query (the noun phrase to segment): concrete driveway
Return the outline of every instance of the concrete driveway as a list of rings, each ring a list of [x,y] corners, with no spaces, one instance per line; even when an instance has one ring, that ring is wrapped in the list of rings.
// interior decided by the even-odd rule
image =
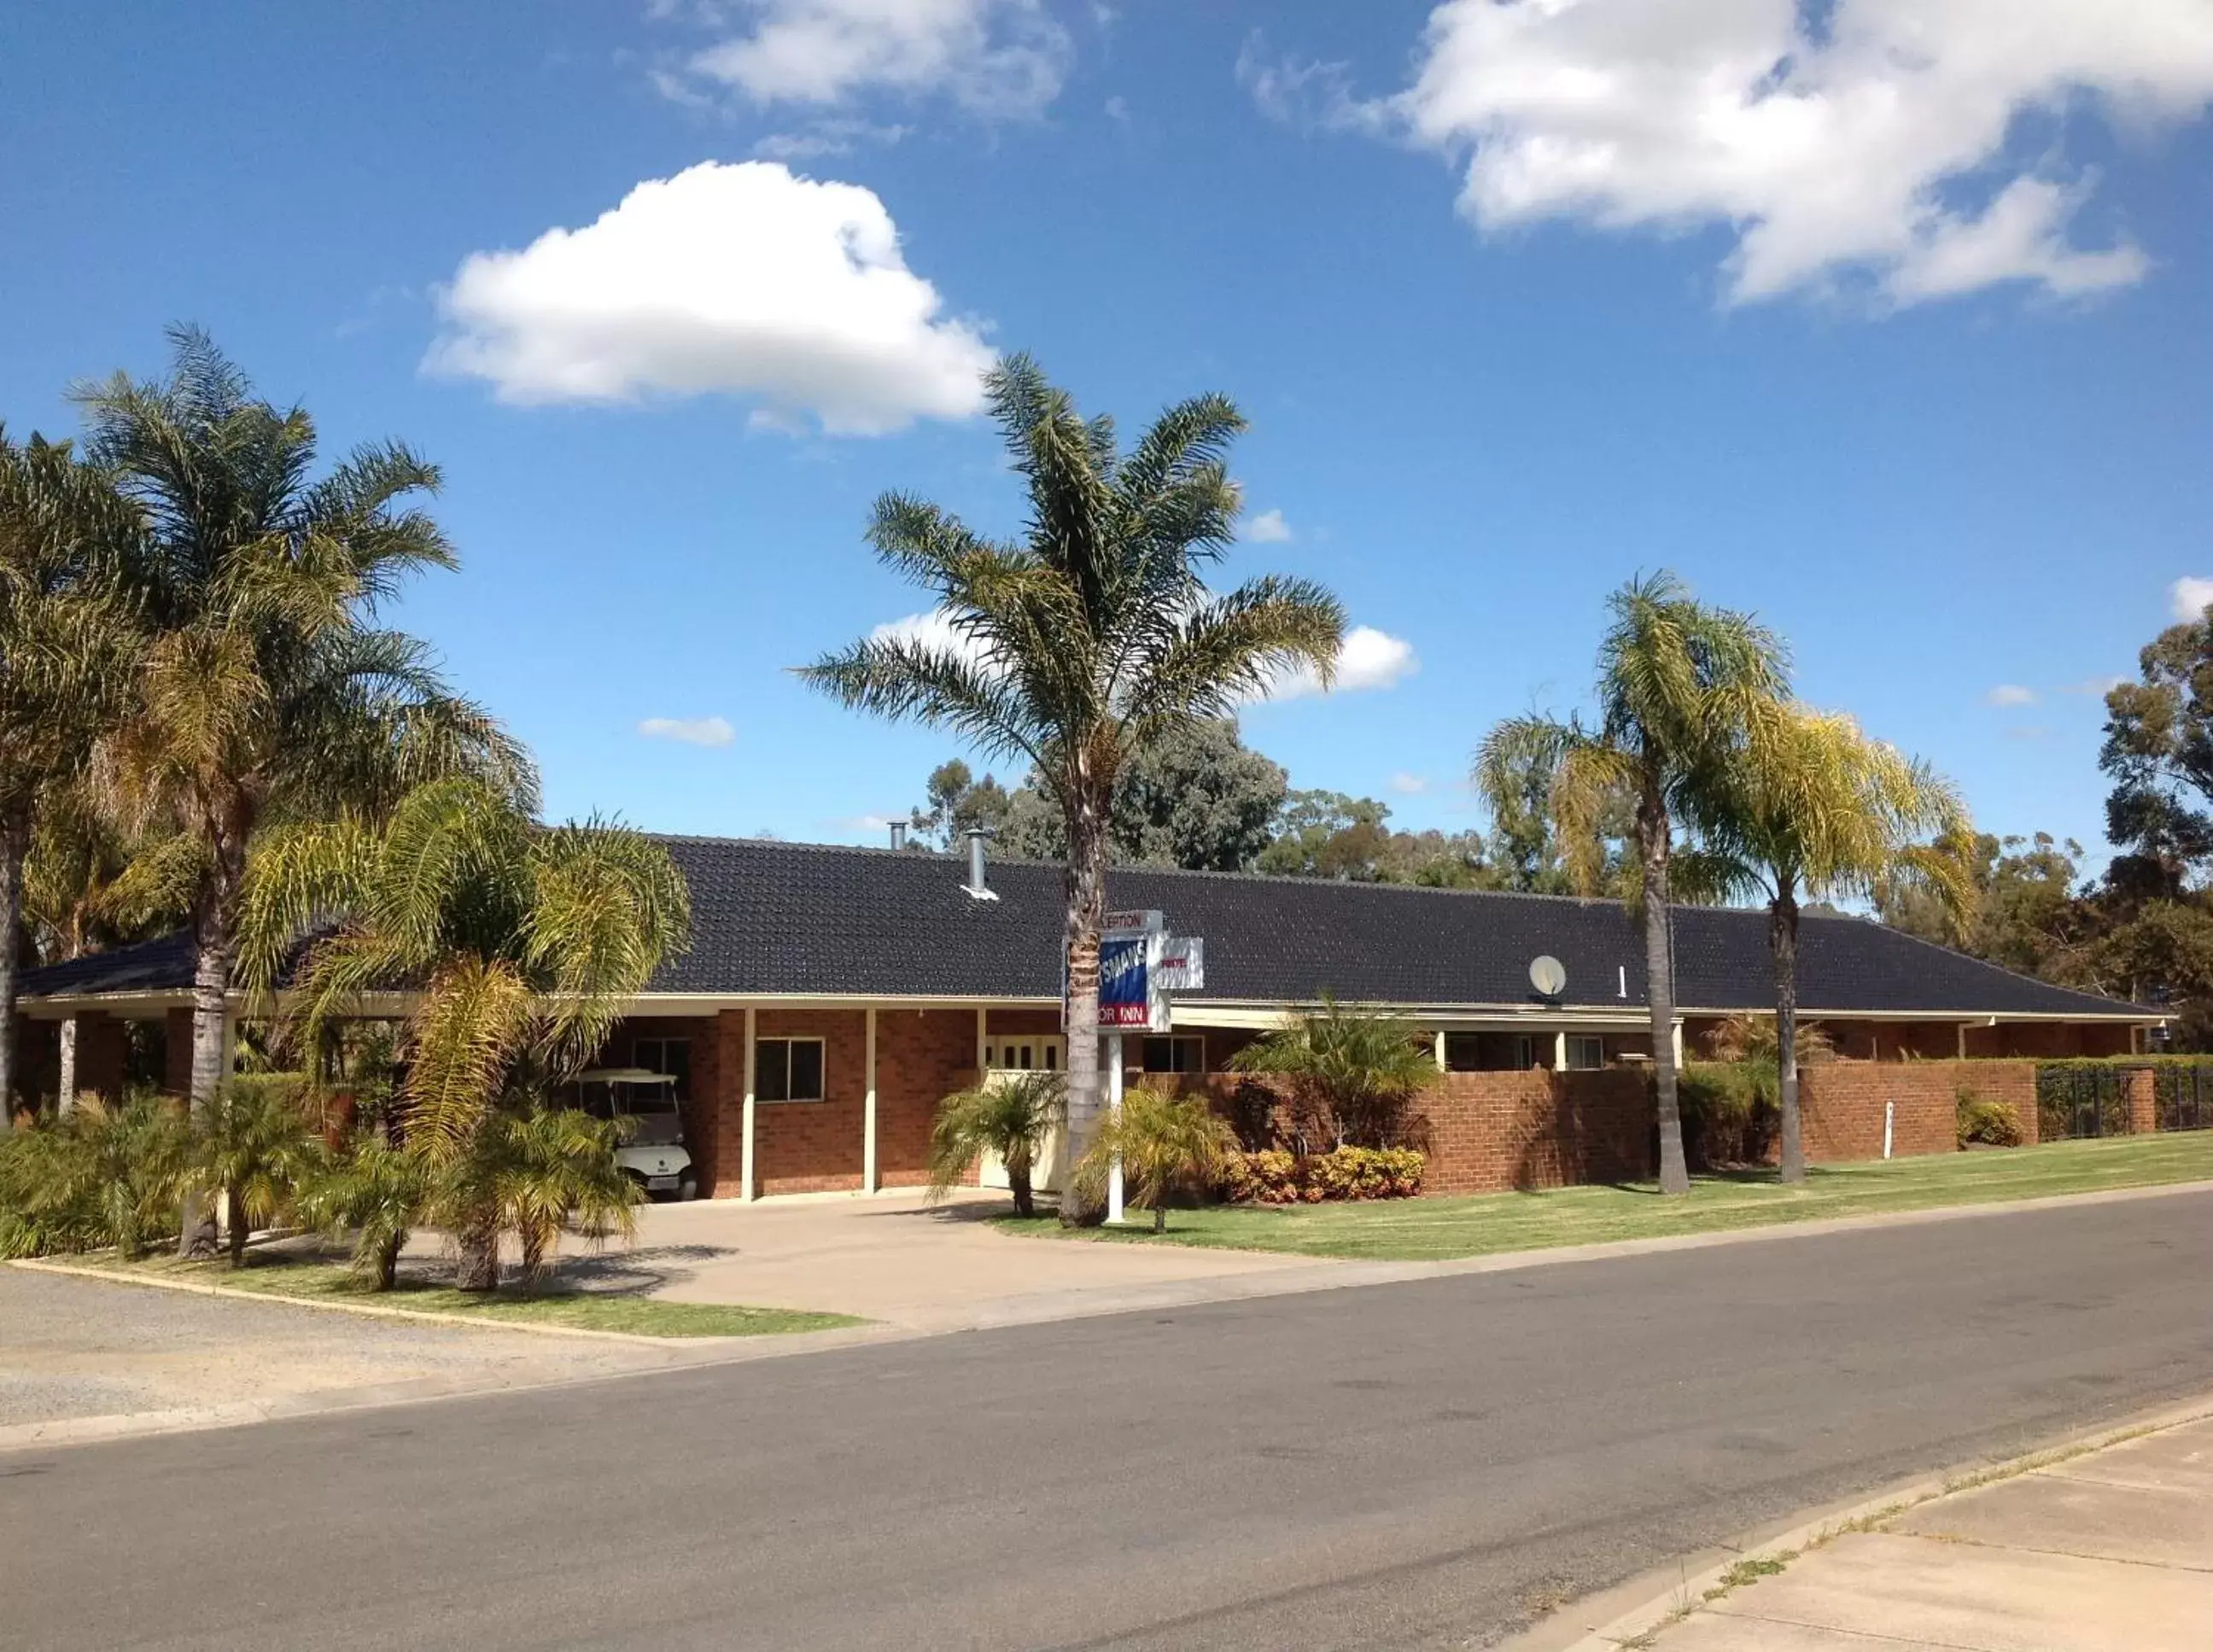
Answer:
[[[1354,1265],[1247,1253],[1064,1241],[1002,1233],[984,1219],[1010,1208],[1004,1194],[966,1194],[932,1208],[919,1194],[801,1198],[750,1205],[728,1200],[650,1206],[641,1211],[637,1244],[582,1257],[575,1266],[586,1282],[611,1288],[643,1289],[672,1301],[731,1303],[842,1312],[911,1330],[938,1332],[1017,1324],[1234,1297],[1262,1283],[1272,1292],[1300,1278],[1322,1283]]]

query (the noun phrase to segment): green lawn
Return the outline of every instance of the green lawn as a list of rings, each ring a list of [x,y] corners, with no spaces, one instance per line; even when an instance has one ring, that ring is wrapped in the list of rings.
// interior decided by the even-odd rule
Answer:
[[[1132,1212],[1130,1229],[1066,1231],[1054,1217],[998,1219],[1009,1231],[1126,1243],[1183,1245],[1356,1259],[1440,1259],[1573,1245],[1767,1226],[1826,1217],[1990,1203],[2213,1178],[2213,1132],[2193,1132],[1958,1154],[1814,1168],[1805,1186],[1786,1190],[1769,1173],[1700,1177],[1687,1198],[1663,1199],[1652,1184],[1577,1187],[1533,1192],[1293,1207],[1228,1207],[1171,1211],[1167,1234],[1151,1235],[1149,1213]]]
[[[729,1337],[813,1332],[863,1323],[843,1314],[743,1306],[671,1302],[644,1296],[551,1288],[532,1294],[508,1286],[490,1295],[461,1292],[433,1279],[405,1275],[391,1292],[371,1292],[344,1263],[264,1251],[250,1252],[247,1267],[234,1271],[226,1261],[184,1261],[162,1256],[121,1263],[112,1253],[55,1259],[149,1278],[176,1279],[308,1302],[342,1302],[399,1308],[459,1319],[676,1338]]]

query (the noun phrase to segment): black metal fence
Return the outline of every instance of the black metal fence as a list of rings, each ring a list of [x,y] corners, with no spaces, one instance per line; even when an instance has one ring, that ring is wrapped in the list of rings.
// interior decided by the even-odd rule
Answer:
[[[2038,1068],[2037,1084],[2039,1140],[2045,1141],[2124,1136],[2131,1133],[2132,1122],[2129,1093],[2130,1072],[2125,1068],[2085,1064],[2045,1064]]]
[[[2156,1129],[2161,1131],[2213,1129],[2213,1064],[2173,1062],[2155,1068],[2155,1114]]]

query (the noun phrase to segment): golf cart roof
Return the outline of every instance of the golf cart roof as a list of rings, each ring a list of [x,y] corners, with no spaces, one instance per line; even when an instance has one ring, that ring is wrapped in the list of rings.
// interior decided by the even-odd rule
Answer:
[[[577,1082],[587,1083],[604,1083],[613,1085],[656,1085],[674,1082],[672,1076],[638,1068],[614,1068],[588,1070],[578,1075]]]

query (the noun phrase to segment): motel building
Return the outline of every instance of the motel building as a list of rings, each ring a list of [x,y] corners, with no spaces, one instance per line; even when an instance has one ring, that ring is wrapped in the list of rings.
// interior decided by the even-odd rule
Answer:
[[[741,1199],[910,1187],[923,1184],[936,1104],[987,1071],[1064,1065],[1059,1001],[1064,899],[1058,865],[954,856],[747,839],[662,838],[690,884],[695,938],[632,1005],[600,1062],[674,1076],[703,1196]],[[1398,1015],[1436,1049],[1442,1077],[1419,1104],[1438,1131],[1430,1191],[1470,1191],[1647,1173],[1652,1133],[1642,933],[1617,901],[1167,870],[1125,869],[1109,874],[1109,907],[1161,911],[1175,935],[1204,937],[1205,985],[1174,995],[1170,1030],[1125,1038],[1126,1073],[1235,1093],[1224,1064],[1258,1033],[1326,998]],[[2142,1052],[2160,1013],[2035,981],[1856,917],[1807,915],[1801,931],[1801,1014],[1833,1039],[1838,1060],[1806,1070],[1812,1111],[1832,1068],[1838,1097],[1922,1099],[1932,1116],[1917,1151],[1948,1147],[1958,1072],[1990,1073],[1999,1094],[2035,1059]],[[182,934],[29,972],[22,984],[24,1094],[53,1094],[60,1023],[77,1021],[77,1088],[113,1095],[133,1082],[182,1090],[189,1064],[190,942]],[[1674,911],[1678,1048],[1694,1058],[1725,1017],[1772,1014],[1773,974],[1764,911],[1685,906]],[[1830,1157],[1874,1155],[1864,1119],[1838,1100]],[[1532,989],[1531,964],[1557,959],[1565,979],[1549,997]]]

